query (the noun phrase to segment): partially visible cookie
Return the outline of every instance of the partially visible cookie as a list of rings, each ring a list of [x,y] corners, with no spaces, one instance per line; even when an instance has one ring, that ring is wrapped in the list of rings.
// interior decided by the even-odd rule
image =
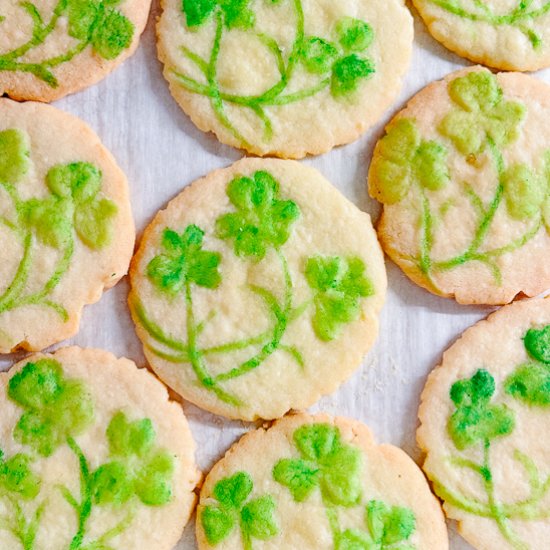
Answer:
[[[333,391],[358,367],[365,353],[374,343],[378,330],[378,315],[385,298],[386,276],[382,253],[368,215],[360,211],[315,170],[292,161],[244,159],[226,169],[215,171],[187,188],[156,216],[145,232],[131,268],[130,307],[147,359],[161,379],[185,398],[203,408],[228,417],[248,420],[280,417],[291,408],[305,408],[325,394]]]
[[[519,73],[494,74],[478,67],[450,74],[443,80],[431,84],[415,96],[387,127],[386,135],[377,143],[369,173],[369,193],[385,205],[378,229],[383,248],[413,281],[438,295],[454,298],[461,303],[502,304],[510,302],[518,295],[534,296],[550,287],[550,128],[546,122],[550,114],[550,87],[536,79]]]
[[[485,65],[504,70],[534,71],[550,65],[550,2],[545,0],[412,0],[424,20],[431,34],[446,47],[462,56]]]
[[[166,388],[145,369],[140,370],[129,360],[116,358],[108,352],[71,347],[63,349],[52,355],[36,354],[15,365],[9,372],[0,374],[0,517],[0,548],[7,549],[58,550],[62,548],[128,550],[172,550],[179,539],[195,505],[194,489],[200,477],[194,461],[195,444],[180,405],[170,401]]]
[[[135,51],[147,21],[151,0],[43,0],[39,2],[20,2],[16,0],[4,0],[0,5],[0,96],[6,94],[18,100],[52,101],[92,85],[106,76]]]
[[[444,550],[448,548],[447,533],[442,511],[419,468],[402,450],[389,445],[377,445],[369,429],[357,421],[320,414],[313,416],[302,414],[283,418],[267,429],[259,429],[244,436],[209,473],[202,488],[197,515],[197,536],[200,550],[214,549],[233,550],[251,548],[297,550],[361,549]]]
[[[402,78],[410,62],[413,37],[413,20],[402,0],[387,0],[383,2],[338,0],[230,0],[226,1],[162,0],[163,12],[158,25],[159,53],[172,94],[181,107],[201,130],[214,132],[220,141],[258,155],[300,158],[308,154],[319,154],[356,139],[377,121],[399,93]]]
[[[478,550],[540,550],[548,547],[550,528],[550,440],[547,436],[550,417],[550,299],[534,299],[504,307],[470,329],[444,354],[442,363],[430,376],[423,393],[419,414],[421,425],[418,431],[418,444],[427,454],[424,469],[434,484],[434,489],[444,501],[444,509],[449,517],[458,521],[461,534]]]
[[[97,301],[104,290],[113,286],[127,271],[133,249],[135,234],[126,179],[110,153],[105,149],[94,132],[80,120],[49,106],[37,103],[19,104],[7,99],[0,99],[0,245],[2,260],[0,264],[0,353],[7,353],[19,348],[36,351],[69,337],[77,332],[83,306]]]

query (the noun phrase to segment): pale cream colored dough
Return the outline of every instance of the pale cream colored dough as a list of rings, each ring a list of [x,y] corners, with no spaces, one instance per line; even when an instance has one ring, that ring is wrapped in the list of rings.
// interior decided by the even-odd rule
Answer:
[[[395,99],[401,87],[402,78],[409,65],[412,50],[413,32],[412,18],[402,0],[303,0],[306,36],[317,36],[333,41],[337,21],[344,16],[358,18],[370,24],[374,31],[374,42],[363,54],[374,61],[376,71],[370,79],[362,82],[354,95],[344,100],[334,100],[328,88],[308,99],[281,106],[265,106],[265,113],[273,122],[273,137],[269,140],[264,140],[264,127],[259,118],[249,109],[226,103],[226,115],[247,141],[245,145],[218,120],[208,98],[188,91],[179,84],[175,73],[182,73],[205,84],[204,75],[181,52],[183,45],[208,60],[213,40],[215,24],[212,19],[198,29],[188,30],[180,0],[162,0],[163,12],[158,25],[158,56],[165,65],[164,74],[169,83],[172,94],[181,107],[201,130],[214,132],[220,141],[260,156],[274,155],[286,158],[301,158],[309,154],[316,155],[355,140],[378,120]],[[251,31],[227,30],[223,33],[217,69],[221,90],[231,94],[252,95],[262,94],[281,79],[272,53]],[[285,0],[277,3],[254,0],[250,5],[256,16],[256,32],[267,33],[277,41],[285,58],[290,54],[296,31],[295,1]],[[321,80],[319,75],[309,75],[298,62],[286,94],[313,87]]]
[[[433,272],[432,277],[436,289],[409,257],[418,254],[421,235],[420,216],[420,193],[413,185],[407,196],[399,204],[385,204],[377,229],[384,250],[414,282],[436,294],[453,298],[460,303],[503,304],[511,302],[517,295],[536,296],[550,287],[550,236],[542,223],[537,234],[522,247],[497,258],[496,263],[502,272],[502,284],[497,285],[489,267],[479,262],[470,262],[450,270]],[[438,127],[445,115],[458,107],[449,97],[447,86],[450,81],[466,74],[471,70],[487,70],[479,67],[452,73],[443,80],[432,83],[416,95],[394,119],[408,118],[414,120],[424,140],[436,140],[447,148],[447,163],[451,179],[444,189],[436,192],[426,191],[435,212],[446,203],[452,205],[443,216],[438,216],[433,249],[433,261],[446,260],[464,252],[473,237],[476,219],[475,212],[462,187],[464,181],[469,182],[486,205],[494,195],[497,179],[487,153],[481,154],[469,164],[458,152],[451,141],[438,131]],[[546,122],[550,112],[550,87],[537,79],[518,73],[499,73],[496,78],[504,93],[504,99],[524,103],[527,115],[519,127],[519,138],[513,143],[503,148],[503,157],[507,166],[517,163],[525,163],[537,169],[541,169],[546,151],[550,149],[550,130]],[[503,246],[525,234],[533,224],[533,220],[517,221],[508,216],[503,199],[480,252]],[[369,192],[375,199],[377,195],[371,170],[369,174]],[[378,144],[373,156],[380,154]]]
[[[448,459],[452,456],[461,456],[462,452],[457,450],[448,434],[447,423],[455,408],[449,396],[451,386],[458,380],[472,377],[478,369],[487,369],[495,379],[496,390],[491,402],[508,406],[515,413],[515,428],[511,435],[494,439],[491,444],[492,456],[491,466],[496,489],[496,498],[503,503],[522,502],[530,493],[529,480],[523,467],[513,456],[518,450],[532,459],[544,481],[550,473],[550,439],[546,436],[548,432],[549,410],[543,407],[530,407],[515,400],[504,391],[503,384],[516,367],[527,362],[528,358],[522,339],[529,328],[539,328],[550,324],[550,299],[534,299],[506,306],[466,331],[444,354],[441,364],[431,373],[422,394],[419,415],[421,425],[417,433],[418,444],[427,455],[423,468],[432,481],[437,479],[450,490],[485,503],[488,499],[478,476],[467,469],[454,467]],[[515,546],[504,539],[494,520],[473,515],[445,501],[444,509],[448,517],[458,521],[460,533],[478,550],[504,550],[522,548],[533,550],[543,550],[550,539],[550,523],[548,518],[535,521],[510,520],[510,525],[526,546]],[[465,455],[481,462],[482,453],[466,449]],[[550,505],[550,495],[546,494],[540,507],[547,512]]]
[[[216,171],[188,187],[156,216],[145,232],[139,249],[132,262],[130,304],[139,299],[151,320],[176,339],[187,342],[185,297],[183,292],[172,298],[157,290],[146,275],[147,264],[162,251],[159,239],[167,226],[181,234],[189,224],[195,224],[205,231],[204,249],[221,253],[222,284],[215,290],[194,286],[193,291],[195,319],[207,322],[197,344],[202,349],[252,337],[272,329],[273,323],[264,303],[247,285],[254,284],[268,289],[280,299],[284,288],[281,265],[273,248],[259,263],[235,256],[232,241],[215,238],[215,221],[219,216],[236,210],[226,195],[227,184],[237,175],[251,176],[257,171],[266,170],[280,183],[280,199],[295,201],[302,212],[292,227],[291,236],[281,250],[287,257],[293,284],[294,306],[311,300],[312,292],[304,277],[305,261],[310,256],[358,256],[366,266],[365,274],[373,283],[375,294],[360,301],[360,318],[342,327],[341,335],[332,341],[324,342],[317,338],[311,324],[312,307],[290,324],[282,339],[283,346],[297,346],[305,361],[301,367],[289,353],[279,349],[257,368],[240,377],[224,382],[222,388],[242,400],[240,407],[225,403],[200,385],[189,363],[176,364],[160,358],[151,351],[151,347],[171,352],[149,336],[133,309],[133,317],[149,363],[161,379],[185,398],[203,408],[228,417],[249,420],[257,418],[275,419],[291,409],[308,407],[323,395],[334,391],[358,367],[364,355],[374,343],[378,330],[378,315],[384,301],[387,283],[383,256],[368,215],[360,211],[315,170],[292,161],[244,159],[226,169]],[[211,375],[227,372],[258,353],[262,346],[256,345],[227,355],[209,355],[207,361]]]
[[[138,369],[132,361],[124,358],[118,359],[106,351],[72,347],[61,350],[52,355],[35,354],[15,365],[9,372],[0,374],[0,388],[1,400],[0,435],[1,447],[8,459],[16,453],[29,453],[29,448],[14,440],[12,431],[24,411],[6,395],[9,380],[29,362],[51,357],[62,364],[65,379],[80,380],[91,395],[94,406],[94,422],[86,431],[75,438],[93,469],[109,461],[109,448],[105,432],[113,415],[122,410],[130,420],[150,418],[156,433],[155,445],[169,451],[174,456],[173,499],[163,506],[144,506],[139,500],[133,508],[135,515],[127,530],[109,541],[109,547],[115,550],[170,550],[176,545],[193,510],[196,499],[194,490],[200,478],[194,459],[195,445],[187,422],[180,405],[170,400],[166,389],[147,369]],[[59,486],[64,485],[75,495],[79,496],[80,486],[78,461],[66,444],[49,457],[36,456],[31,465],[32,471],[41,478],[41,489],[36,501],[24,503],[24,512],[31,518],[37,502],[47,499],[34,547],[37,550],[57,550],[68,547],[77,529],[75,510],[63,499]],[[87,542],[94,540],[121,521],[128,509],[95,505],[87,522]],[[10,532],[0,529],[0,548],[18,550],[20,545]],[[8,500],[0,498],[0,515],[13,512]]]
[[[37,78],[33,74],[20,71],[0,71],[0,95],[6,94],[16,100],[29,100],[50,102],[93,85],[104,78],[134,53],[138,46],[140,37],[146,25],[152,0],[123,0],[116,8],[134,24],[134,33],[130,46],[114,59],[108,60],[95,53],[90,45],[70,61],[59,65],[51,70],[58,81],[58,87],[54,88]],[[0,22],[0,55],[26,43],[32,37],[33,23],[29,14],[17,0],[0,0],[0,15],[6,18]],[[68,19],[64,14],[59,20],[54,30],[41,45],[29,51],[20,61],[27,63],[35,63],[64,54],[76,46],[79,41],[67,34]],[[59,0],[41,0],[33,3],[47,25]]]
[[[88,247],[75,235],[75,246],[69,269],[48,297],[63,306],[70,317],[66,322],[52,309],[38,305],[27,305],[0,314],[0,353],[8,353],[20,348],[31,351],[38,351],[75,334],[78,329],[83,306],[98,301],[104,290],[113,286],[126,274],[133,250],[135,233],[126,178],[113,157],[101,143],[97,135],[81,120],[50,106],[37,103],[19,104],[8,99],[0,99],[0,130],[17,129],[27,134],[31,146],[30,169],[16,187],[23,200],[47,195],[46,174],[54,165],[88,161],[102,171],[102,195],[115,203],[118,209],[113,221],[112,240],[106,247],[95,250]],[[54,266],[60,257],[60,250],[37,242],[35,238],[32,250],[34,261],[30,277],[25,286],[25,293],[29,295],[40,290],[52,275]],[[13,237],[13,232],[6,226],[0,223],[0,244],[3,259],[0,263],[0,296],[4,293],[16,274],[22,255],[23,246],[20,240]],[[5,189],[0,188],[0,215],[12,220],[14,214],[13,205]]]
[[[379,500],[389,505],[408,508],[414,513],[416,520],[416,530],[406,542],[417,550],[448,550],[447,530],[439,503],[430,491],[428,484],[418,467],[407,454],[397,447],[385,444],[377,445],[369,428],[356,420],[322,414],[315,415],[299,414],[289,416],[277,421],[270,428],[261,428],[246,435],[231,448],[206,477],[201,492],[197,515],[199,519],[205,506],[216,502],[213,496],[214,485],[221,479],[242,471],[249,474],[255,484],[250,500],[267,494],[272,496],[276,503],[275,516],[279,531],[278,535],[265,541],[253,539],[253,547],[258,550],[328,550],[334,548],[333,538],[319,490],[315,490],[304,503],[295,502],[288,488],[274,481],[272,472],[276,463],[283,458],[300,458],[293,441],[294,431],[304,425],[316,423],[328,424],[339,428],[343,443],[357,447],[361,452],[361,473],[360,480],[363,493],[360,506],[347,508],[337,507],[342,527],[365,530],[365,504],[371,500]],[[243,548],[241,535],[238,528],[225,540],[215,546],[208,545],[201,522],[197,519],[197,535],[200,550],[215,548],[230,550]]]
[[[461,56],[482,64],[502,70],[535,71],[550,65],[550,11],[539,12],[548,4],[548,0],[535,0],[528,3],[527,13],[541,13],[539,17],[522,19],[517,25],[496,25],[491,22],[466,18],[450,13],[430,0],[412,0],[433,37],[449,49]],[[520,0],[483,0],[483,4],[497,16],[509,16],[521,4]],[[483,9],[476,5],[476,0],[461,0],[457,2],[453,0],[447,4],[461,7],[471,14],[483,15]],[[528,32],[534,33],[542,41],[535,48],[529,37]]]

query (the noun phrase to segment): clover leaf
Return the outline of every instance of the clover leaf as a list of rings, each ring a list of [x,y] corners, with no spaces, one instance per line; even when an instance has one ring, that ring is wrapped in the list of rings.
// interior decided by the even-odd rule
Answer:
[[[331,257],[315,256],[308,258],[305,269],[305,274],[308,284],[315,292],[314,298],[315,310],[312,320],[312,325],[317,336],[324,341],[330,341],[338,336],[343,325],[356,320],[360,313],[360,299],[374,295],[375,291],[371,281],[365,276],[365,266],[362,260],[357,257],[342,258],[337,256]]]
[[[254,12],[249,8],[250,0],[182,0],[182,11],[186,17],[186,23],[189,28],[201,27],[218,8],[224,19],[224,23],[229,30],[235,28],[246,29],[251,28],[255,22],[255,17]]]
[[[367,23],[361,20],[350,17],[342,17],[337,23],[336,30],[340,44],[346,52],[350,53],[361,52],[367,49],[372,43],[374,39],[374,32],[371,26]]]
[[[202,250],[204,233],[197,225],[189,225],[181,235],[175,231],[167,228],[163,232],[161,244],[164,252],[152,259],[147,266],[147,274],[155,286],[166,293],[174,295],[181,291],[186,284],[193,283],[199,286],[212,289],[217,288],[222,280],[218,270],[221,258],[219,253]]]
[[[253,490],[253,481],[247,472],[238,472],[232,476],[222,479],[214,485],[213,497],[217,500],[216,504],[204,506],[199,512],[200,520],[209,544],[216,545],[228,537],[239,524],[243,539],[247,542],[244,547],[251,547],[250,542],[252,538],[260,540],[267,540],[278,534],[278,527],[274,518],[275,506],[274,499],[269,495],[264,495],[254,499],[248,500]]]
[[[331,93],[336,98],[347,96],[357,90],[362,80],[367,79],[375,72],[375,67],[373,62],[369,59],[362,58],[356,54],[352,54],[338,60],[333,66],[331,80]]]
[[[286,243],[290,236],[291,226],[299,217],[300,211],[296,203],[290,200],[279,200],[279,184],[267,171],[257,171],[252,178],[241,176],[235,178],[228,184],[227,194],[232,204],[236,207],[237,211],[220,216],[216,221],[216,235],[222,239],[233,240],[234,249],[237,256],[248,256],[258,261],[264,258],[269,248],[279,249]]]
[[[40,480],[36,474],[30,469],[31,459],[28,455],[21,453],[16,454],[9,459],[5,461],[3,452],[0,448],[0,494],[15,494],[26,500],[32,500],[37,496],[40,490]]]
[[[91,397],[81,381],[65,378],[61,364],[53,359],[41,359],[26,364],[23,369],[10,379],[8,387],[8,397],[25,410],[14,429],[13,435],[16,441],[29,446],[35,451],[46,457],[52,455],[58,447],[71,438],[83,432],[93,419],[93,406]]]
[[[316,488],[320,489],[324,503],[339,506],[352,506],[358,503],[361,496],[361,484],[360,477],[361,459],[359,450],[342,442],[339,428],[325,424],[312,424],[300,427],[293,433],[293,439],[301,458],[283,459],[276,464],[273,470],[273,476],[276,481],[289,489],[295,501],[302,502],[306,500]]]
[[[16,184],[28,171],[30,160],[30,150],[27,136],[19,130],[13,129],[10,129],[0,132],[0,183]]]
[[[456,406],[456,410],[449,419],[448,426],[448,431],[456,447],[461,450],[480,442],[486,443],[494,438],[510,434],[515,426],[515,420],[513,412],[505,405],[495,405],[490,403],[491,399],[495,392],[495,381],[493,377],[487,370],[480,369],[469,379],[459,380],[452,385],[450,392],[451,399]]]
[[[100,3],[96,0],[68,0],[67,4],[68,32],[69,36],[81,40],[89,40],[94,25],[98,17]]]
[[[531,218],[539,212],[546,195],[546,186],[544,181],[525,164],[514,164],[505,171],[503,178],[504,193],[506,201],[507,210],[511,217],[518,220],[523,220]]]
[[[529,329],[524,337],[524,346],[532,357],[541,362],[550,365],[550,325],[547,325],[541,329]]]
[[[150,506],[161,506],[172,500],[172,479],[174,468],[174,458],[165,450],[154,446],[156,435],[152,422],[147,418],[130,422],[122,411],[113,416],[106,432],[109,444],[110,455],[114,460],[102,465],[92,475],[92,493],[94,501],[100,505],[110,504],[116,507],[122,505],[135,495],[144,504]]]
[[[525,115],[525,106],[517,102],[503,100],[503,91],[498,84],[496,76],[486,71],[475,71],[449,82],[448,89],[449,96],[456,106],[442,121],[439,126],[439,131],[453,142],[456,148],[464,155],[477,154],[482,151],[488,138],[498,147],[504,147],[516,141],[518,135],[518,128]]]
[[[306,70],[311,73],[316,74],[323,74],[329,71],[332,67],[338,55],[338,49],[329,41],[319,37],[309,37],[303,41],[300,52],[301,60]]]
[[[380,140],[370,171],[370,183],[372,192],[381,203],[388,204],[397,203],[404,199],[413,184],[432,191],[441,190],[450,180],[449,172],[446,161],[447,157],[447,151],[445,147],[437,142],[423,140],[414,121],[410,119],[401,118],[388,125],[387,134]]]

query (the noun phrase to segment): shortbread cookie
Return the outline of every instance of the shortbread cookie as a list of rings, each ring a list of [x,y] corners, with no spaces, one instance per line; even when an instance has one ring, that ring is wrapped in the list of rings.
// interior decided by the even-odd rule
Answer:
[[[196,500],[194,491],[200,476],[194,462],[195,445],[180,405],[170,401],[166,388],[145,369],[138,370],[133,362],[100,350],[86,350],[73,347],[61,350],[52,355],[36,354],[17,364],[7,373],[0,374],[0,518],[0,548],[14,550],[130,550],[173,550],[191,514]]]
[[[234,419],[277,418],[292,408],[307,407],[324,394],[334,391],[359,365],[364,354],[372,345],[378,333],[378,314],[385,297],[386,277],[382,254],[368,215],[356,209],[315,170],[292,161],[244,159],[227,169],[216,171],[189,187],[157,215],[145,233],[139,250],[132,263],[130,305],[149,363],[162,380],[187,399],[208,410]]]
[[[546,0],[412,0],[415,6],[426,23],[431,34],[448,48],[460,55],[477,62],[500,69],[526,71],[533,71],[550,65],[550,1]]]
[[[19,100],[52,101],[89,86],[102,79],[135,51],[148,17],[151,0],[42,0],[38,2],[21,2],[17,0],[3,0],[0,4],[0,95],[5,94]]]
[[[368,0],[232,0],[223,1],[162,0],[163,12],[158,27],[160,60],[165,64],[164,74],[175,99],[201,130],[214,132],[220,141],[259,155],[274,155],[286,158],[300,158],[308,154],[321,154],[335,146],[353,141],[377,121],[399,92],[402,78],[409,64],[412,49],[413,27],[412,17],[401,0],[372,1]]]
[[[227,550],[249,549],[328,550],[376,550],[444,550],[448,548],[447,532],[442,511],[419,468],[402,450],[389,445],[376,445],[370,430],[358,421],[324,415],[311,416],[303,414],[280,419],[269,429],[260,429],[244,436],[210,472],[201,491],[197,517],[197,536],[200,550],[215,548]]]
[[[436,492],[444,501],[444,507],[448,517],[458,520],[461,533],[478,550],[541,550],[548,547],[550,536],[550,440],[547,436],[550,417],[550,299],[535,299],[505,307],[471,328],[444,354],[442,364],[430,376],[422,396],[418,442],[427,455],[424,469],[433,482]]]
[[[387,133],[376,146],[369,174],[370,194],[385,204],[378,230],[384,249],[412,280],[436,294],[454,298],[461,303],[503,304],[512,301],[519,293],[534,296],[550,287],[550,128],[547,123],[550,112],[550,88],[536,79],[517,73],[494,75],[485,69],[476,68],[449,75],[446,79],[432,84],[415,96],[387,127]]]
[[[18,348],[37,351],[77,333],[82,306],[97,301],[105,288],[113,286],[127,271],[131,257],[135,235],[128,194],[126,178],[92,130],[80,120],[49,106],[36,103],[19,104],[7,99],[0,99],[0,250],[0,353],[7,353]]]

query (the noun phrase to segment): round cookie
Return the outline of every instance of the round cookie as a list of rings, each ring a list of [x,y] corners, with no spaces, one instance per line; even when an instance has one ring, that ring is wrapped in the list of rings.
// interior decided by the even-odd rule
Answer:
[[[388,126],[385,135],[376,146],[369,174],[369,194],[385,204],[378,231],[384,249],[413,281],[438,295],[455,298],[460,303],[502,304],[510,302],[519,294],[534,296],[550,287],[550,168],[550,131],[545,121],[550,114],[550,88],[536,79],[517,73],[495,75],[480,67],[451,74],[442,81],[435,82],[416,95]]]
[[[7,99],[0,99],[0,247],[2,251],[0,266],[0,353],[7,353],[19,348],[37,351],[77,333],[82,306],[98,301],[104,289],[114,285],[127,271],[133,249],[135,235],[126,179],[109,152],[103,147],[95,133],[79,119],[46,105],[35,103],[19,104]]]
[[[162,0],[163,12],[158,25],[159,57],[165,65],[164,73],[172,94],[181,107],[201,130],[214,132],[220,141],[261,156],[273,155],[288,158],[301,158],[308,154],[319,154],[356,139],[377,121],[397,96],[411,56],[413,36],[413,20],[402,0],[375,2],[368,0],[240,0],[197,2],[190,0]]]
[[[507,70],[534,71],[550,65],[550,1],[544,0],[412,0],[434,38],[454,52],[473,61],[499,69]]]
[[[5,0],[0,6],[0,96],[6,94],[17,100],[53,101],[94,84],[103,78],[134,53],[147,21],[151,0],[42,0],[36,3]]]
[[[444,354],[442,364],[430,375],[424,390],[419,414],[421,425],[418,431],[418,443],[427,454],[424,469],[433,482],[435,491],[444,501],[444,508],[448,516],[458,521],[461,534],[478,550],[539,550],[547,547],[550,534],[550,439],[546,437],[550,415],[550,299],[534,299],[504,307],[470,329]]]
[[[62,548],[128,550],[173,550],[194,508],[196,497],[193,490],[201,477],[194,463],[195,444],[180,405],[170,401],[166,388],[145,369],[138,369],[129,359],[119,359],[104,351],[70,347],[50,355],[36,354],[15,365],[9,372],[0,374],[1,413],[0,422],[0,548],[13,549],[58,550]]]
[[[200,550],[216,548],[227,550],[300,548],[305,550],[358,549],[446,550],[448,546],[447,532],[442,511],[419,468],[402,450],[389,445],[377,445],[369,429],[357,421],[320,414],[315,416],[302,414],[281,419],[268,429],[258,429],[244,436],[209,473],[202,488],[197,515],[197,537]]]
[[[145,232],[131,268],[130,306],[148,361],[161,379],[185,398],[214,413],[245,420],[278,418],[290,409],[308,407],[322,395],[333,391],[356,369],[378,334],[378,314],[384,301],[387,282],[383,257],[368,215],[358,210],[316,171],[292,161],[243,159],[229,168],[216,171],[187,188],[157,215]]]

